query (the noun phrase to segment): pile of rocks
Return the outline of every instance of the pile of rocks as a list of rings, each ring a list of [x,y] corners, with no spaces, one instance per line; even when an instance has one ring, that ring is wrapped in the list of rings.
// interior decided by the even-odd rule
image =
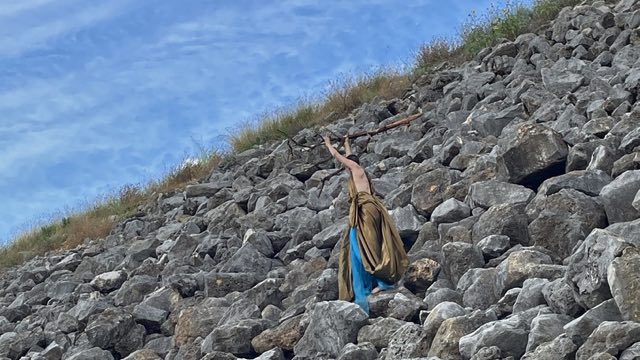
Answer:
[[[352,144],[373,179],[374,188],[395,218],[412,263],[399,289],[372,295],[370,318],[355,304],[337,300],[337,256],[347,219],[346,174],[323,180],[338,163],[321,161],[330,155],[323,147],[293,147],[286,141],[255,148],[230,158],[200,183],[161,196],[121,224],[105,239],[92,240],[75,249],[38,257],[0,276],[0,358],[5,359],[296,359],[581,359],[637,359],[640,355],[640,103],[640,0],[622,0],[616,3],[601,1],[566,9],[548,27],[481,51],[474,61],[422,77],[402,99],[366,104],[348,117],[328,126],[337,134],[378,128],[422,109],[423,115],[412,123]],[[315,131],[303,130],[293,138],[299,145],[316,143]]]

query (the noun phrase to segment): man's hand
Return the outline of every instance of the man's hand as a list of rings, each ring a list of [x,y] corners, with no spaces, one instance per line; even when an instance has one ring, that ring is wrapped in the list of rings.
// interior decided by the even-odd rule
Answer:
[[[322,135],[322,137],[324,141],[327,146],[332,146],[330,138],[326,135]]]

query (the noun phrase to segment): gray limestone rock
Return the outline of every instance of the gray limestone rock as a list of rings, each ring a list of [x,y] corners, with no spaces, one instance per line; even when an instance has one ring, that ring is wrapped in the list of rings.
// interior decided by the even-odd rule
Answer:
[[[579,348],[576,354],[576,360],[586,360],[599,353],[604,352],[617,357],[622,351],[640,340],[640,324],[633,322],[623,322],[605,321],[599,325],[587,339],[583,345]]]
[[[640,279],[637,274],[640,274],[640,250],[635,247],[629,247],[624,249],[620,257],[615,258],[609,266],[607,272],[607,279],[611,293],[624,320],[640,322]]]
[[[635,195],[640,189],[640,170],[628,171],[617,177],[610,183],[602,188],[599,196],[603,204],[610,224],[621,222],[634,220],[640,217],[640,212],[632,206]]]
[[[621,255],[623,250],[630,245],[622,238],[616,236],[604,230],[598,229],[594,229],[584,241],[579,246],[569,259],[566,277],[567,283],[573,288],[575,298],[582,307],[591,308],[612,297],[607,281],[607,272],[609,264],[617,257]]]
[[[122,271],[111,271],[98,275],[91,281],[91,285],[97,290],[104,292],[110,292],[119,288],[126,281],[127,277],[126,272]]]
[[[485,208],[500,204],[527,204],[535,195],[534,191],[523,186],[495,180],[474,182],[469,189],[469,193],[467,197],[469,203],[473,206],[477,206]]]
[[[355,343],[359,329],[366,324],[367,314],[356,304],[340,301],[326,301],[317,303],[313,308],[309,316],[309,324],[304,334],[298,343],[294,346],[294,353],[298,356],[304,357],[305,356],[312,357],[319,353],[327,353],[334,357],[338,356],[340,351],[347,343]]]
[[[451,223],[456,222],[465,218],[471,215],[471,210],[468,205],[462,202],[455,199],[456,198],[452,198],[445,201],[437,207],[436,207],[431,215],[431,221],[434,223]]]
[[[479,268],[484,266],[484,259],[481,251],[475,246],[471,244],[460,242],[446,243],[442,248],[442,256],[443,260],[442,269],[449,279],[454,285],[458,283],[458,281],[462,275],[472,268]]]
[[[605,301],[593,308],[586,311],[583,315],[568,323],[563,327],[566,334],[572,342],[579,346],[583,344],[589,336],[598,325],[606,321],[621,321],[622,319],[618,308],[613,299]]]
[[[555,338],[564,333],[563,325],[574,319],[566,315],[554,314],[541,314],[532,319],[531,329],[529,333],[526,351],[529,352],[534,351],[541,344],[554,340]]]
[[[371,320],[371,324],[363,326],[358,332],[357,341],[359,343],[363,343],[367,342],[373,344],[378,349],[386,348],[389,344],[389,340],[394,332],[407,323],[407,322],[392,318],[377,318]]]
[[[519,359],[525,352],[528,339],[528,333],[526,324],[520,319],[515,317],[509,319],[494,321],[488,323],[482,326],[473,332],[460,338],[460,352],[464,358],[470,358],[479,350],[484,347],[496,346],[500,348],[503,356],[512,356]]]

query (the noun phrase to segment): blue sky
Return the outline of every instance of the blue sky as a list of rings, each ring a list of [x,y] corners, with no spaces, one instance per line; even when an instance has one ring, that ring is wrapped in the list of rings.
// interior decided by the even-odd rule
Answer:
[[[487,9],[490,1],[451,0],[393,1],[360,0],[338,1],[182,1],[120,0],[101,1],[69,0],[5,0],[0,3],[0,196],[0,243],[19,231],[59,212],[77,208],[126,184],[139,183],[158,177],[202,146],[224,146],[224,136],[240,122],[254,119],[261,113],[293,103],[301,97],[317,95],[327,88],[328,82],[345,74],[357,74],[383,65],[407,63],[421,44],[436,36],[452,36],[471,11]]]

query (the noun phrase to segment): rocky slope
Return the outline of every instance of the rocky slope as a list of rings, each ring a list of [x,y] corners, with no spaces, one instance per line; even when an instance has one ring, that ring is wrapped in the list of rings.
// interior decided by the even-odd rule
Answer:
[[[423,77],[404,98],[366,105],[329,127],[338,134],[377,128],[422,109],[423,115],[411,124],[377,135],[370,141],[362,137],[353,144],[374,180],[374,187],[395,217],[412,262],[400,289],[371,296],[371,318],[352,303],[337,301],[337,247],[347,222],[345,174],[321,181],[336,165],[323,147],[305,148],[282,142],[240,153],[200,182],[174,194],[165,194],[119,225],[111,235],[67,252],[40,257],[1,275],[0,282],[0,358],[5,359],[311,359],[574,359],[640,359],[640,103],[640,0],[623,0],[616,3],[597,2],[564,10],[548,28],[480,52],[474,61]],[[293,138],[300,144],[318,143],[314,130],[304,130]]]

